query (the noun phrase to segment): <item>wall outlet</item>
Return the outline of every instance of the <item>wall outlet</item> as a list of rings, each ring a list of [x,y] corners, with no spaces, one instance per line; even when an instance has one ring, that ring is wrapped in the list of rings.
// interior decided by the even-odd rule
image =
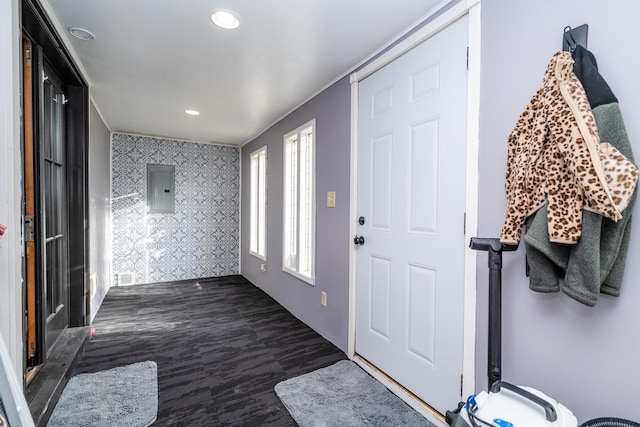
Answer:
[[[267,265],[266,263],[262,263],[260,266],[261,273],[262,272],[266,272],[267,270]]]
[[[322,291],[321,296],[321,302],[322,306],[326,307],[327,305],[327,296],[326,292]]]

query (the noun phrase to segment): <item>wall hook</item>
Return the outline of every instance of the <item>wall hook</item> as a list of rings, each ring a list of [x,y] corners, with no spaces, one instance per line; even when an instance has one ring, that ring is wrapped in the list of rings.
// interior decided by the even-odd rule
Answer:
[[[587,45],[588,25],[584,24],[578,27],[574,28],[570,26],[566,26],[563,31],[563,44],[562,51],[568,51],[573,53],[578,45],[580,45],[587,49]]]
[[[568,45],[570,52],[574,52],[577,46],[577,43],[574,38],[571,32],[572,29],[571,26],[566,26],[564,29],[564,40]]]

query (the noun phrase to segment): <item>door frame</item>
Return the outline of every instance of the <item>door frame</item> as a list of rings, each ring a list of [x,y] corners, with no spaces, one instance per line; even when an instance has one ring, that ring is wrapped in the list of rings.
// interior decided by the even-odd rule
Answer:
[[[64,185],[67,196],[65,207],[68,213],[66,233],[67,234],[68,292],[69,327],[87,326],[89,319],[89,234],[88,159],[89,129],[89,82],[83,68],[78,66],[77,58],[63,30],[55,20],[51,20],[52,12],[46,1],[32,0],[21,0],[16,3],[19,8],[20,16],[18,26],[31,42],[34,52],[41,51],[38,55],[32,55],[34,63],[43,64],[44,56],[63,83],[68,102],[65,109],[66,149],[64,160],[67,170],[67,176]],[[23,356],[26,356],[26,327],[23,323],[21,328],[23,333]],[[39,138],[40,124],[35,122],[36,139]],[[45,360],[47,349],[37,363]],[[26,307],[26,301],[23,301],[21,313]],[[23,268],[22,277],[24,281],[25,272]]]
[[[357,229],[357,191],[358,123],[359,82],[369,76],[463,17],[468,16],[469,27],[468,40],[468,57],[467,136],[465,226],[465,240],[476,235],[478,226],[478,163],[480,100],[480,69],[481,33],[480,0],[463,0],[433,19],[424,26],[359,70],[351,74],[351,131],[350,222],[350,236],[355,236]],[[464,273],[463,330],[463,367],[462,396],[471,395],[475,389],[476,305],[476,254],[467,246],[464,258],[465,269]],[[348,357],[357,363],[412,407],[432,421],[442,423],[442,417],[420,400],[383,373],[373,367],[355,354],[356,332],[356,248],[351,244],[349,258],[349,312],[348,335]]]

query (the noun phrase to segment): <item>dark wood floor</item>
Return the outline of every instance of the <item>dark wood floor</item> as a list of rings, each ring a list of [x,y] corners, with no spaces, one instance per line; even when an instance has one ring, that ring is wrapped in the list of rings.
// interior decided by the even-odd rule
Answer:
[[[140,361],[153,360],[158,364],[159,405],[156,426],[292,426],[296,425],[272,389],[278,382],[331,364],[346,357],[344,353],[294,317],[263,292],[239,275],[190,282],[111,288],[94,321],[96,335],[87,346],[74,373],[94,372]]]

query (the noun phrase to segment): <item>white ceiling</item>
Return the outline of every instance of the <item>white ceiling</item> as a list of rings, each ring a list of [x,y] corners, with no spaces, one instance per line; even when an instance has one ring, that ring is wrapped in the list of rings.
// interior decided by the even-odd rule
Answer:
[[[100,0],[41,0],[53,13],[64,31],[71,27],[85,28],[95,34],[95,41],[83,41],[67,36],[89,79],[91,96],[109,128],[116,132],[136,133],[199,141],[241,145],[259,134],[280,118],[358,64],[446,1],[440,0]],[[218,8],[233,10],[240,16],[241,24],[237,30],[226,30],[216,27],[210,20],[211,13]],[[199,109],[201,116],[187,116],[184,109]]]

